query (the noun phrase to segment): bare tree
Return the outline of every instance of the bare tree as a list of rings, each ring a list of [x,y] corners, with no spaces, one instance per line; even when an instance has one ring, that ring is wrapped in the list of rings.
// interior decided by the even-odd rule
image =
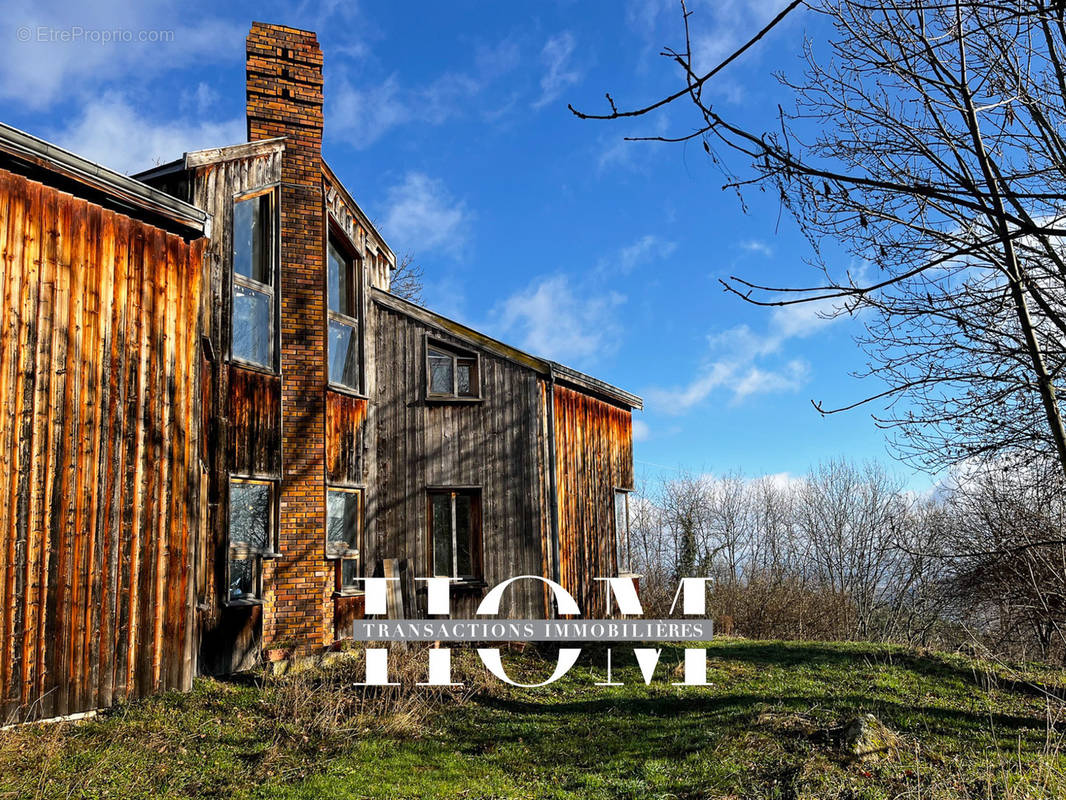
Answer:
[[[837,303],[835,314],[863,313],[869,331],[863,342],[873,361],[871,372],[888,382],[888,388],[865,399],[887,401],[881,424],[896,430],[901,453],[931,467],[1009,451],[1053,455],[1066,473],[1066,435],[1059,406],[1057,383],[1066,365],[1060,343],[1065,332],[1066,262],[1063,257],[1066,144],[1066,32],[1063,3],[1050,0],[810,0],[802,5],[827,20],[835,34],[824,45],[804,43],[805,74],[779,78],[796,102],[760,131],[749,130],[720,115],[704,92],[710,78],[801,3],[791,2],[777,19],[714,71],[700,75],[693,70],[689,12],[683,8],[685,46],[663,52],[680,69],[682,85],[676,93],[636,109],[619,109],[608,94],[610,109],[602,114],[575,113],[584,118],[617,119],[655,113],[672,102],[688,99],[701,120],[691,132],[650,138],[668,141],[699,140],[726,177],[725,187],[742,194],[749,187],[773,190],[810,240],[819,277],[808,285],[773,286],[733,276],[723,286],[753,303],[770,306],[816,301]],[[840,274],[822,259],[818,244],[829,236],[870,267],[864,274]],[[733,170],[737,155],[745,165],[743,175]]]
[[[390,292],[395,295],[418,305],[422,305],[424,301],[424,270],[421,266],[414,263],[412,254],[408,252],[403,255],[392,273],[390,281]]]

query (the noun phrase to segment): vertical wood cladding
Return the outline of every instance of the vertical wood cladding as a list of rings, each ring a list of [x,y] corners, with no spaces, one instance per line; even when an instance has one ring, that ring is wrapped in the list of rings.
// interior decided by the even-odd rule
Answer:
[[[616,575],[613,508],[615,488],[633,488],[633,472],[631,412],[579,391],[556,385],[554,392],[555,436],[558,498],[561,583],[577,600],[585,616],[604,616],[606,612],[603,584],[592,579]]]
[[[293,640],[305,651],[332,643],[332,572],[324,554],[325,516],[324,464],[326,361],[325,235],[321,148],[323,118],[322,55],[314,33],[279,26],[254,23],[247,39],[247,114],[249,141],[287,136],[282,160],[280,312],[282,391],[282,478],[280,496],[279,548],[282,555],[268,575],[277,602],[266,604],[263,623],[265,640]]]
[[[325,420],[326,480],[332,484],[361,484],[366,480],[364,451],[365,441],[363,423],[367,415],[367,399],[337,392],[327,391]]]
[[[210,339],[214,360],[201,363],[206,375],[201,398],[207,445],[204,449],[209,493],[206,517],[204,580],[196,601],[200,604],[200,671],[210,674],[228,673],[252,667],[258,662],[262,633],[263,610],[224,606],[228,537],[229,473],[281,478],[281,380],[278,376],[229,364],[226,358],[231,317],[232,212],[233,196],[276,184],[281,180],[282,146],[256,155],[221,161],[196,168],[189,176],[191,203],[206,211],[213,219],[212,236],[206,246],[204,256],[211,300],[204,332]],[[264,600],[273,599],[271,578],[274,562],[264,562]]]
[[[168,688],[189,689],[195,668],[193,581],[199,501],[199,317],[201,309],[201,242],[188,243],[179,237],[21,177],[0,170],[0,293],[5,311],[0,336],[0,580],[0,696],[3,720],[48,717],[92,709]]]
[[[520,574],[542,575],[542,544],[547,506],[542,502],[544,465],[541,418],[544,410],[538,375],[530,369],[486,353],[481,353],[481,385],[483,401],[470,403],[434,403],[426,401],[425,336],[427,332],[440,341],[466,347],[451,336],[395,311],[371,302],[371,331],[376,351],[376,391],[371,399],[370,419],[376,463],[367,511],[367,567],[384,558],[408,559],[416,576],[427,576],[429,565],[426,489],[432,486],[480,486],[484,577],[489,586]],[[543,617],[545,593],[537,586],[528,583],[514,586],[506,593],[500,614],[513,617]],[[480,590],[465,590],[454,595],[453,616],[472,615],[484,593]]]

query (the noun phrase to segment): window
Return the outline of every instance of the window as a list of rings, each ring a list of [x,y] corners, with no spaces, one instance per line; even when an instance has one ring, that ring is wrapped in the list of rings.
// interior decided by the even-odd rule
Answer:
[[[628,491],[617,489],[614,492],[614,521],[617,569],[619,573],[631,571]]]
[[[329,383],[357,391],[361,391],[361,341],[359,333],[360,299],[359,289],[361,282],[356,258],[340,247],[334,239],[330,239],[328,246],[327,269],[327,283],[329,326]]]
[[[431,398],[446,399],[476,399],[480,397],[479,374],[479,358],[474,354],[455,351],[432,340],[427,340],[427,396]]]
[[[327,533],[326,552],[327,558],[344,558],[355,559],[359,557],[362,528],[362,491],[358,489],[338,488],[329,488],[327,492]]]
[[[274,369],[275,357],[275,232],[273,191],[233,202],[233,238],[231,346],[231,356],[236,359],[270,369]]]
[[[430,571],[432,575],[473,581],[481,579],[481,542],[480,489],[441,489],[428,491],[428,511],[431,540],[430,552],[432,561]]]
[[[342,558],[337,563],[337,592],[340,594],[354,594],[360,591],[360,587],[358,581],[360,580],[359,569],[359,560],[356,558]]]
[[[230,478],[230,493],[228,585],[227,601],[257,601],[262,596],[261,577],[261,561],[263,557],[273,556],[273,536],[275,523],[274,504],[274,487],[273,482]]]

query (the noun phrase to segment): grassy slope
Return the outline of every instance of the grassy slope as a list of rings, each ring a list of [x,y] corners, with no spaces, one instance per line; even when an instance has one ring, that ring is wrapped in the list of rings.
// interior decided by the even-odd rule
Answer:
[[[415,734],[391,735],[363,724],[322,736],[276,719],[270,702],[253,686],[202,680],[191,695],[171,695],[133,704],[87,724],[27,727],[0,734],[0,798],[37,796],[349,798],[368,797],[741,797],[745,798],[1018,797],[1066,796],[1066,758],[1048,750],[1047,704],[1040,693],[961,657],[916,653],[900,648],[862,644],[769,643],[722,640],[710,645],[710,688],[671,687],[666,668],[646,687],[632,662],[615,672],[626,686],[607,688],[592,685],[603,678],[602,663],[583,659],[566,678],[546,689],[523,691],[495,685],[464,705],[446,708],[423,723]],[[855,764],[843,758],[826,730],[862,712],[872,712],[904,737],[901,753],[873,764]],[[514,666],[516,674],[547,676],[551,666],[523,656]],[[1038,675],[1045,684],[1066,685],[1066,673]],[[680,659],[680,651],[666,650],[662,662],[671,669]]]

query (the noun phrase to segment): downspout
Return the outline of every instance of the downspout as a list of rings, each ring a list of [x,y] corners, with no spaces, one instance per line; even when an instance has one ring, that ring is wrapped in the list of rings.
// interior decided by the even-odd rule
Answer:
[[[554,401],[555,379],[554,367],[549,364],[548,397],[548,410],[549,474],[549,488],[551,511],[551,531],[552,567],[553,579],[557,584],[561,584],[560,545],[559,536],[559,504],[558,497],[556,443]]]

